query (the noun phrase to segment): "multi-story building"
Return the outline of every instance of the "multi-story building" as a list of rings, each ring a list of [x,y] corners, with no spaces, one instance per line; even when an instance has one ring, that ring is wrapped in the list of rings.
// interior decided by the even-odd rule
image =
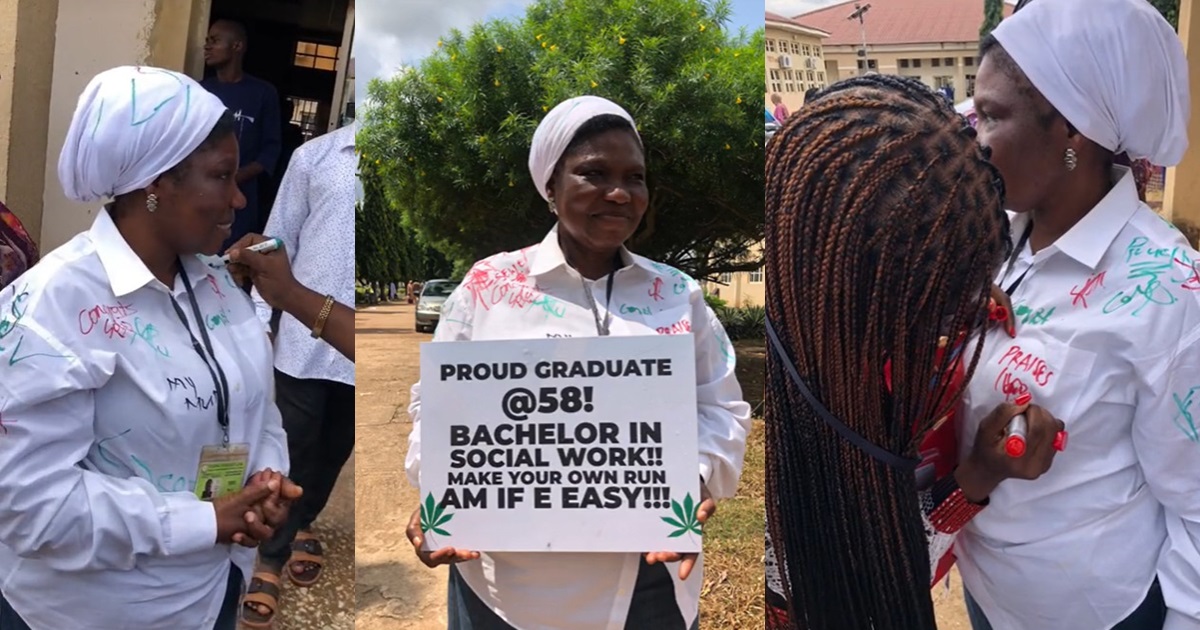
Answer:
[[[766,77],[766,103],[768,109],[774,109],[770,98],[774,94],[779,94],[789,111],[795,111],[803,104],[804,94],[809,88],[821,88],[828,85],[826,62],[823,52],[823,42],[830,34],[822,30],[808,26],[794,19],[766,11],[765,18]]]

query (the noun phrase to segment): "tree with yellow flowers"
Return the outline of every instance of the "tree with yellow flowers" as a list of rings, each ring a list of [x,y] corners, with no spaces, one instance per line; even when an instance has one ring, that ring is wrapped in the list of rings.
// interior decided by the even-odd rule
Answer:
[[[540,239],[554,222],[526,169],[531,136],[545,112],[562,100],[587,93],[606,97],[626,107],[637,121],[647,152],[650,207],[630,246],[637,252],[673,265],[698,278],[757,268],[760,261],[744,261],[750,245],[763,237],[763,31],[732,33],[726,28],[730,12],[727,0],[539,0],[529,7],[522,19],[478,23],[467,32],[449,32],[414,70],[392,79],[372,81],[368,87],[370,106],[360,109],[359,149],[381,160],[376,168],[386,200],[406,226],[462,266],[496,252],[521,248]]]

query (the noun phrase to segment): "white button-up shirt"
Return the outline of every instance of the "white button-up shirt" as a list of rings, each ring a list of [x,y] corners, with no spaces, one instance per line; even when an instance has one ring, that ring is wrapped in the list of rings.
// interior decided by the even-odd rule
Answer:
[[[170,289],[155,278],[121,236],[107,211],[101,210],[91,228],[52,252],[0,294],[0,588],[11,605],[34,630],[95,629],[212,629],[221,606],[231,559],[248,575],[255,555],[252,549],[218,543],[214,507],[194,494],[201,448],[222,443],[213,379],[170,302],[178,300],[197,339],[202,339],[198,325],[206,328],[230,387],[230,443],[249,443],[248,475],[266,467],[287,472],[287,444],[272,392],[271,348],[250,301],[223,269],[213,269],[194,256],[182,260],[204,320],[195,322],[181,275]]]
[[[988,333],[982,358],[966,392],[960,453],[969,454],[980,420],[999,403],[1029,391],[1033,400],[1065,423],[1069,438],[1066,450],[1056,454],[1051,470],[1035,481],[1007,479],[992,492],[989,505],[961,533],[955,550],[964,582],[996,629],[1070,630],[1111,628],[1139,607],[1157,574],[1169,609],[1167,630],[1200,628],[1200,431],[1200,319],[1200,256],[1174,228],[1139,201],[1130,170],[1114,168],[1115,186],[1101,202],[1056,242],[1033,255],[1027,245],[1010,269],[1002,265],[998,282],[1006,290],[1025,273],[1012,298],[1018,334],[1014,340],[998,329]],[[1015,244],[1031,217],[1022,214],[1011,221]]]
[[[282,239],[291,261],[293,274],[300,283],[316,292],[332,296],[341,304],[354,305],[354,275],[356,178],[355,127],[348,125],[307,142],[295,151],[280,184],[278,196],[265,229],[266,235]],[[310,328],[285,312],[281,317],[276,342],[275,368],[297,379],[321,379],[355,385],[355,367],[351,361],[323,340],[312,338]],[[259,318],[265,325],[269,324],[272,310],[254,289],[253,295]]]
[[[696,361],[700,473],[714,499],[733,497],[741,472],[751,412],[735,376],[735,351],[723,327],[705,302],[699,284],[677,270],[622,250],[623,267],[614,273],[612,297],[606,311],[607,276],[596,281],[586,280],[565,262],[555,229],[540,244],[515,252],[499,254],[476,264],[443,306],[434,342],[598,336],[596,317],[589,302],[595,306],[602,322],[611,313],[611,336],[694,334]],[[624,628],[639,567],[639,554],[587,553],[486,553],[478,560],[456,565],[471,589],[501,617],[518,630],[595,630]],[[700,561],[687,581],[679,581],[677,564],[669,564],[677,602],[687,624],[696,618],[703,573]],[[413,422],[406,465],[411,483],[419,486],[420,456],[420,383],[412,388],[411,414]]]

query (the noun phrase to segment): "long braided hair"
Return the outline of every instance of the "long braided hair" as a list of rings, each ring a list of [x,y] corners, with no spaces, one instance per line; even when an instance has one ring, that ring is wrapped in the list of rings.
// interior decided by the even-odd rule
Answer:
[[[976,143],[974,131],[945,101],[918,81],[887,75],[868,75],[837,83],[807,102],[767,147],[765,263],[768,317],[803,380],[830,412],[876,446],[911,457],[928,425],[948,411],[945,394],[952,352],[937,352],[941,336],[973,335],[984,327],[989,290],[996,270],[1011,247],[1000,177]],[[813,630],[923,630],[935,627],[926,541],[913,472],[889,468],[835,433],[802,398],[776,353],[768,354],[766,401],[768,528],[781,569],[793,626]],[[890,395],[883,379],[883,365],[892,360]],[[980,354],[977,350],[966,365],[968,379]]]

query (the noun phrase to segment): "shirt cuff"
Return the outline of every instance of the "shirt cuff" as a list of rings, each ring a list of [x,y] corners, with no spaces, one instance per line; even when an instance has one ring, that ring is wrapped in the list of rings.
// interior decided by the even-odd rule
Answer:
[[[165,556],[177,556],[207,550],[217,546],[217,529],[215,509],[211,502],[202,501],[190,493],[166,493],[161,495],[165,504],[160,510],[160,517],[165,533]]]
[[[1168,610],[1163,628],[1163,630],[1200,630],[1200,620],[1188,617],[1181,613],[1175,610]]]
[[[713,471],[715,467],[713,463],[713,457],[710,455],[700,454],[699,473],[703,483],[707,485],[711,477]]]

